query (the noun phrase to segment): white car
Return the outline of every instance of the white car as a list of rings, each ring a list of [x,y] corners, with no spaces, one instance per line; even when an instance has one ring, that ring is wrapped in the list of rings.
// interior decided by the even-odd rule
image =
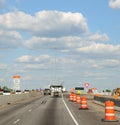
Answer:
[[[10,95],[11,94],[9,90],[4,90],[3,93],[3,95]]]
[[[22,91],[20,90],[16,90],[15,94],[22,94]]]

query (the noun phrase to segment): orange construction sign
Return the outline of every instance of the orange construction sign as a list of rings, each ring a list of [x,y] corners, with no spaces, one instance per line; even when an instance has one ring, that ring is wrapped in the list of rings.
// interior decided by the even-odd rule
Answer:
[[[20,76],[13,76],[13,78],[20,78]]]

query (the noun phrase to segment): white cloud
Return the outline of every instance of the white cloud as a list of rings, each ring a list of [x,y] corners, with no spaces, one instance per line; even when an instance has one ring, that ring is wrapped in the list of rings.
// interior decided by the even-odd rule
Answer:
[[[88,68],[92,68],[93,70],[93,68],[97,69],[104,68],[105,71],[105,68],[117,68],[117,70],[119,66],[120,68],[120,60],[114,59],[109,59],[105,58],[107,59],[87,59],[81,60],[81,66],[82,66],[88,69]]]
[[[95,41],[97,42],[97,41],[101,42],[104,41],[108,41],[109,39],[109,37],[105,34],[99,34],[98,33],[94,34],[86,35],[86,37],[78,36],[80,37],[76,36],[70,37],[71,36],[67,37],[51,37],[53,38],[49,37],[33,37],[25,42],[25,46],[26,46],[30,49],[40,49],[38,50],[45,49],[54,49],[56,48],[62,50],[62,51],[69,48],[70,49],[76,48],[91,44],[91,43]]]
[[[15,11],[17,12],[11,12],[6,14],[0,15],[0,26],[10,29],[16,29],[29,32],[36,35],[47,36],[67,36],[76,35],[85,34],[88,32],[88,28],[85,17],[80,13],[63,12],[57,11],[41,11],[35,14],[35,16],[30,15],[20,11]]]
[[[56,60],[57,64],[61,64],[59,63],[66,64],[75,64],[76,62],[76,60],[72,59],[63,58],[59,58],[57,59]]]
[[[21,63],[25,63],[29,62],[33,60],[33,57],[28,55],[23,55],[25,56],[22,56],[16,59],[16,61]]]
[[[23,56],[22,56],[16,59],[17,62],[24,63],[32,63],[30,62],[39,63],[44,61],[48,61],[50,58],[50,56],[48,55],[34,56],[29,55],[25,55]]]
[[[7,14],[0,15],[0,25],[5,32],[5,28],[10,30],[6,33],[10,36],[11,34],[11,38],[5,35],[1,34],[2,37],[0,38],[1,46],[3,43],[3,49],[5,45],[5,47],[8,48],[13,46],[13,47],[18,45],[19,41],[22,41],[22,37],[18,32],[28,33],[28,32],[33,34],[36,35],[26,41],[24,45],[28,47],[27,48],[36,50],[37,49],[53,49],[57,48],[58,49],[62,51],[60,52],[67,52],[71,51],[68,49],[75,49],[73,48],[83,47],[92,43],[90,42],[97,42],[108,41],[109,38],[106,33],[102,34],[98,33],[92,34],[88,33],[89,31],[85,17],[80,13],[63,12],[57,11],[41,11],[35,14],[35,16],[30,15],[20,11],[14,11],[16,12],[5,13]],[[39,37],[36,36],[39,35]],[[12,31],[15,30],[17,31]]]
[[[44,69],[44,70],[49,68],[49,66],[47,66],[44,64],[27,64],[26,67],[26,69],[34,69],[35,70]]]
[[[120,67],[120,60],[110,59],[104,59],[106,60],[102,60],[100,65],[103,67],[107,67],[116,68]]]
[[[56,65],[58,69],[62,69],[64,66],[64,68],[68,66],[71,66],[71,64],[76,64],[76,60],[72,59],[72,58],[56,57],[57,58],[47,55],[42,55],[38,56],[32,55],[24,55],[16,59],[16,62],[20,64],[25,63],[23,67],[26,69],[32,69],[36,70],[41,69],[51,69],[55,68],[55,64]]]
[[[114,9],[120,9],[120,0],[110,0],[109,2],[109,6]]]
[[[20,47],[21,44],[23,40],[21,35],[17,32],[16,31],[12,31],[0,30],[0,49],[5,49],[12,48],[16,49],[16,47]]]
[[[105,33],[103,34],[95,33],[97,34],[94,34],[88,37],[89,40],[94,41],[100,41],[98,42],[104,41],[108,41],[109,39],[109,38]]]
[[[49,55],[42,55],[38,56],[30,55],[24,55],[22,56],[17,58],[16,61],[16,62],[23,63],[47,63],[45,62],[51,63],[55,62],[55,57],[53,57]],[[62,63],[64,64],[69,63],[75,63],[75,60],[71,59],[67,59],[62,57],[56,57],[56,62],[59,63],[63,64]]]
[[[103,55],[105,57],[109,55],[112,56],[114,55],[119,56],[120,54],[120,45],[116,45],[106,44],[93,43],[93,44],[83,47],[76,49],[76,51],[81,53],[92,54],[90,55],[94,54],[99,55]]]

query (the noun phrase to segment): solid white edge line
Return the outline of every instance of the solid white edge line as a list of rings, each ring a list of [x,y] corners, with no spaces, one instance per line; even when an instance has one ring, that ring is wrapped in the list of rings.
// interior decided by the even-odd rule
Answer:
[[[73,120],[75,124],[76,125],[80,125],[78,123],[72,114],[68,107],[63,98],[63,97],[62,95],[62,99],[65,106],[69,113],[69,114]]]

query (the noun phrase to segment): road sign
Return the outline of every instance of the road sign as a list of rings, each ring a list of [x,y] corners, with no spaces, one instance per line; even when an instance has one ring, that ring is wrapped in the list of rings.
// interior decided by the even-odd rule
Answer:
[[[14,90],[20,90],[20,76],[13,76],[14,88]]]
[[[90,84],[89,83],[85,83],[84,85],[87,89]]]

